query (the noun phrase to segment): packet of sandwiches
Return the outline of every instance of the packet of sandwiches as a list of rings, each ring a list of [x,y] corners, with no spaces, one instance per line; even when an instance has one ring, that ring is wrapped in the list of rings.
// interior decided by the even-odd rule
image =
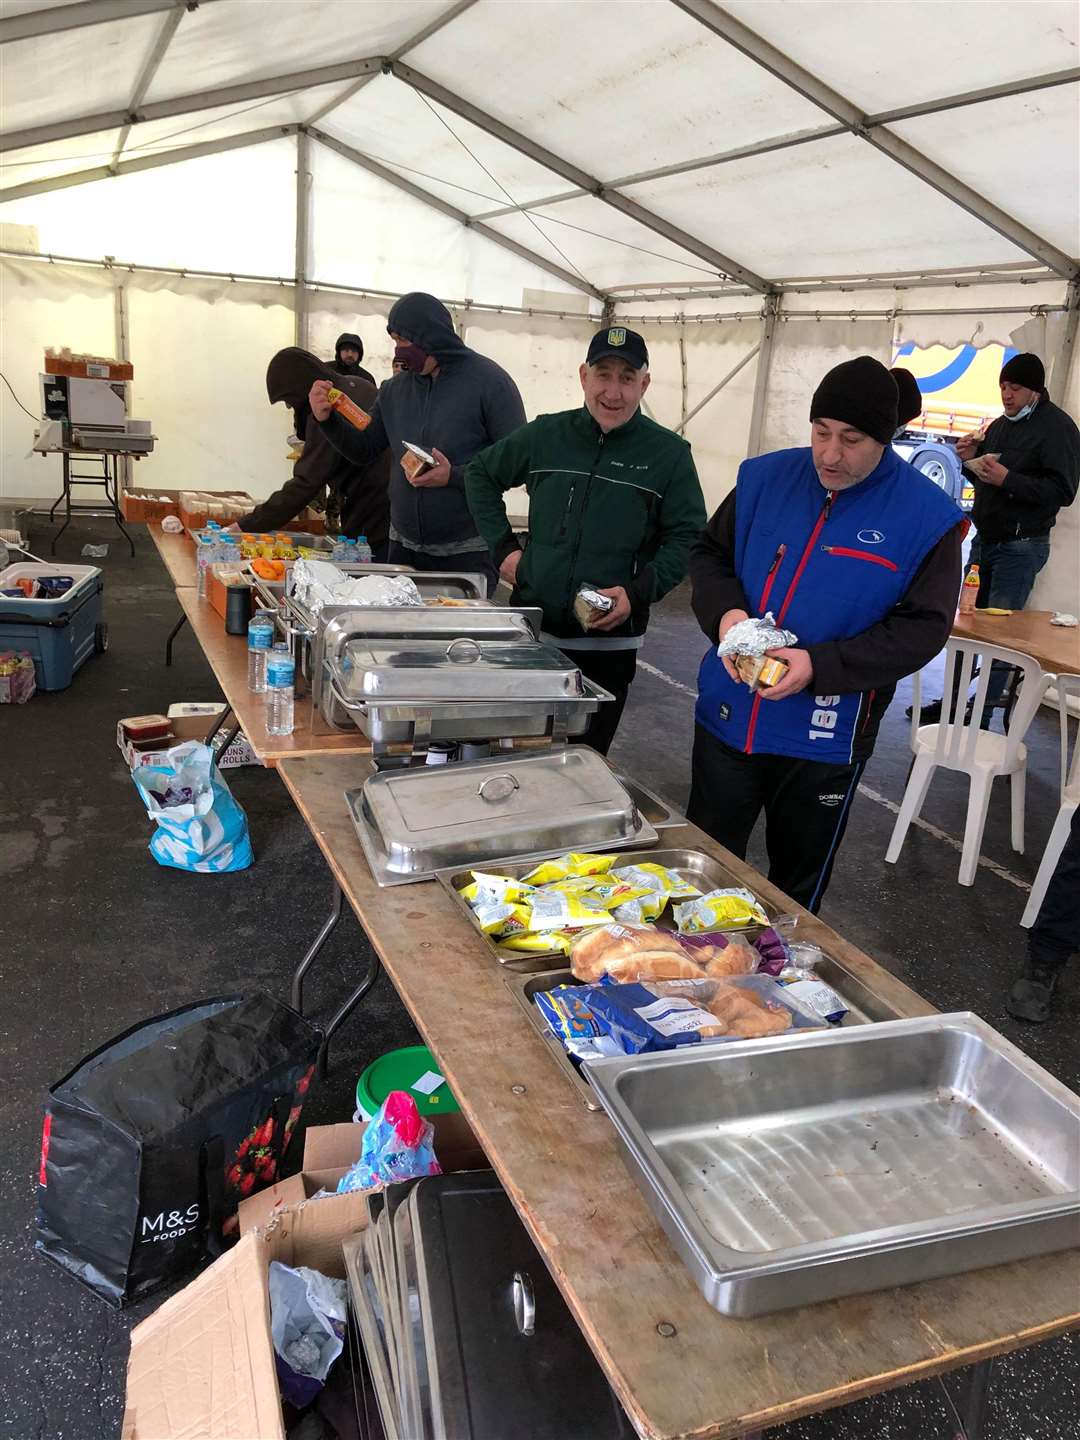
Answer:
[[[590,583],[583,583],[579,588],[573,603],[573,613],[584,630],[590,629],[611,612],[615,604],[614,597],[604,594],[595,586]]]
[[[437,464],[434,456],[420,447],[410,442],[403,442],[404,448],[400,463],[405,476],[410,482]]]
[[[778,626],[771,612],[766,612],[764,617],[749,618],[732,626],[717,647],[717,654],[722,658],[730,658],[741,679],[753,690],[775,686],[788,672],[787,662],[769,656],[766,651],[794,646],[798,642],[795,634]]]

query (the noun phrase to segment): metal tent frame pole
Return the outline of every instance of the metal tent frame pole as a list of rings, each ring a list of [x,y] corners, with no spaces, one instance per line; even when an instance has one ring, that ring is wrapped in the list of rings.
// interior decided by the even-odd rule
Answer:
[[[677,6],[805,99],[822,109],[849,131],[931,186],[944,197],[1067,279],[1077,274],[1077,262],[935,162],[868,115],[711,0],[671,0]],[[1003,91],[995,86],[995,97]],[[977,103],[977,96],[965,103]]]
[[[689,422],[697,416],[728,384],[744,367],[760,353],[763,342],[759,341],[708,393],[704,398],[685,414],[681,423],[676,432],[684,435]]]
[[[775,329],[779,314],[781,302],[778,297],[769,297],[765,303],[762,314],[762,325],[748,437],[747,456],[753,457],[761,453],[771,360]]]
[[[760,293],[769,293],[769,282],[742,264],[614,189],[437,82],[401,62],[392,62],[389,67],[391,73],[430,100],[442,106],[588,193],[710,265],[720,273],[737,279]]]
[[[476,222],[465,212],[420,187],[396,172],[364,155],[349,145],[324,132],[312,130],[310,135],[322,145],[387,183],[397,188],[528,262],[548,272],[573,289],[587,293],[602,303],[606,297],[604,292],[585,278],[575,274],[527,247],[521,245],[486,225]]]
[[[311,249],[311,196],[310,145],[307,133],[301,129],[296,135],[295,246],[294,269],[294,343],[302,349],[308,349],[309,312],[306,279]]]
[[[137,79],[128,108],[133,115],[143,102],[168,50],[170,44],[188,9],[177,5],[165,18],[155,43]],[[118,164],[131,130],[131,124],[125,124],[120,131],[112,157],[112,166]]]
[[[0,20],[0,44],[89,27],[94,25],[172,10],[181,12],[214,2],[212,0],[81,0],[81,3],[73,3],[49,9],[39,9]]]

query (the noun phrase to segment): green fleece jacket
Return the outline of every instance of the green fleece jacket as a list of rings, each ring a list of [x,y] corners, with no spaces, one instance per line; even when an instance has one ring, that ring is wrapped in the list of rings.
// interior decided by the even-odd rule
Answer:
[[[631,600],[632,618],[610,638],[644,633],[650,605],[676,586],[686,575],[689,546],[706,524],[706,510],[689,443],[638,411],[628,423],[604,434],[585,408],[540,416],[476,455],[466,469],[466,496],[477,526],[498,565],[521,544],[508,523],[503,493],[524,484],[530,497],[528,535],[517,572],[514,603],[543,607],[544,629],[556,637],[582,637],[582,631],[572,612],[574,597],[583,582],[602,588],[623,586]]]

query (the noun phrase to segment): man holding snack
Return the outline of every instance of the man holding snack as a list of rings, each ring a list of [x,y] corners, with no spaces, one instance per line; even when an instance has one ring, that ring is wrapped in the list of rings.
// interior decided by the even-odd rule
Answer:
[[[824,895],[854,793],[897,681],[924,666],[945,644],[954,618],[961,575],[961,512],[945,493],[891,450],[898,419],[898,387],[886,368],[870,356],[861,356],[830,369],[812,397],[810,448],[784,450],[744,461],[731,491],[690,553],[693,610],[711,643],[700,670],[688,817],[741,857],[760,813],[765,810],[770,881],[815,913]]]
[[[496,570],[471,515],[465,497],[464,468],[476,453],[524,424],[525,414],[519,391],[510,376],[497,364],[465,346],[457,335],[449,312],[435,297],[415,291],[396,301],[389,314],[387,329],[396,346],[395,357],[408,366],[382,385],[370,412],[371,422],[361,431],[331,409],[328,381],[315,381],[310,392],[311,411],[332,446],[355,465],[365,464],[388,446],[393,457],[390,480],[390,561],[429,571],[448,570],[481,572],[488,578],[489,594],[497,580]]]
[[[688,442],[642,414],[641,400],[649,384],[648,351],[641,335],[615,324],[594,334],[579,373],[584,399],[582,408],[541,416],[475,457],[467,471],[467,495],[476,523],[517,603],[542,607],[545,637],[571,658],[585,676],[614,695],[593,717],[582,741],[605,755],[612,743],[633,677],[651,606],[685,577],[688,547],[705,524],[706,510]],[[502,495],[516,486],[526,486],[530,499],[528,536],[522,541],[511,529]]]
[[[1059,510],[1074,503],[1080,478],[1080,432],[1072,419],[1049,399],[1042,360],[1032,353],[1017,353],[1008,360],[999,375],[1003,414],[992,422],[982,436],[975,432],[959,439],[956,449],[976,492],[971,517],[978,533],[970,559],[979,565],[980,583],[976,606],[1020,611],[1026,606],[1038,574],[1050,555],[1050,535]],[[1004,703],[1010,667],[998,660],[992,664],[987,696],[987,708]]]

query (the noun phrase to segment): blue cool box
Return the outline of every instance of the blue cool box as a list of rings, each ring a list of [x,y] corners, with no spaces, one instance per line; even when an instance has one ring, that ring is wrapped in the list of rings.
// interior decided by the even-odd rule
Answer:
[[[12,566],[0,574],[0,589],[22,575],[39,579],[42,574],[71,576],[75,582],[65,594],[54,599],[0,596],[0,650],[20,650],[29,652],[34,659],[37,689],[44,691],[62,690],[68,686],[77,670],[94,651],[96,628],[102,617],[104,579],[101,569],[91,566],[21,564]]]

